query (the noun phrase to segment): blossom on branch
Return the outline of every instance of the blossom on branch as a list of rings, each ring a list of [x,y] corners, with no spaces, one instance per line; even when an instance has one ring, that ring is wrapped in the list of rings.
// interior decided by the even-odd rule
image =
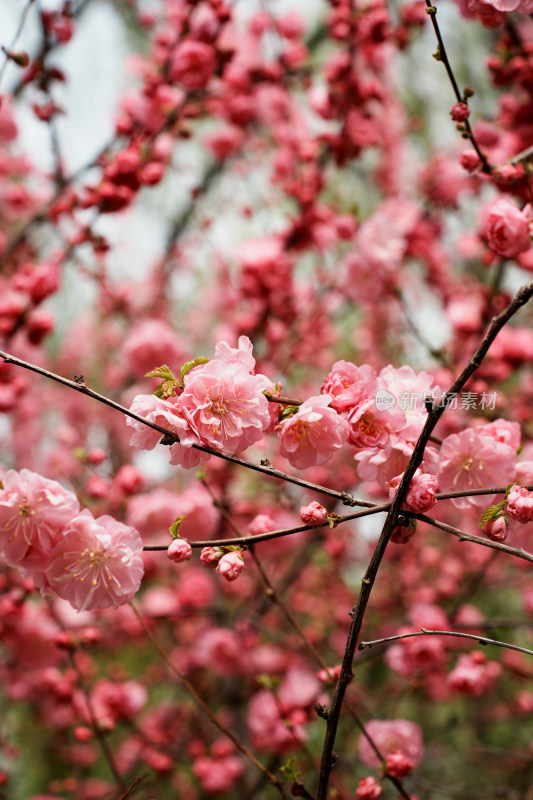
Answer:
[[[46,573],[47,584],[46,589],[54,592],[80,611],[120,606],[130,601],[139,589],[144,570],[141,555],[143,544],[138,532],[107,515],[94,519],[87,509],[71,520],[50,556],[50,560]]]
[[[280,433],[280,452],[289,462],[293,466],[300,469],[323,464],[330,460],[336,450],[340,448],[347,439],[349,427],[345,419],[330,407],[331,396],[327,395],[321,395],[309,398],[299,408],[298,412],[278,425]]]

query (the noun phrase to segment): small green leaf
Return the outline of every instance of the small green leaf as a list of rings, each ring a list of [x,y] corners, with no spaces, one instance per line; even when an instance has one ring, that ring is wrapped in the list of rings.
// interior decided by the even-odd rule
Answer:
[[[179,538],[179,534],[178,531],[180,526],[185,518],[185,515],[176,518],[173,524],[169,527],[169,531],[173,539]]]
[[[168,380],[175,381],[176,379],[174,375],[170,369],[166,364],[164,364],[146,373],[144,377],[155,377],[160,378],[165,381]]]
[[[487,523],[498,518],[505,507],[506,503],[506,500],[504,500],[499,503],[495,505],[488,507],[482,514],[480,519],[479,528],[483,528]]]
[[[280,767],[280,770],[285,776],[288,781],[291,782],[295,781],[301,773],[296,771],[294,766],[296,759],[292,756],[284,765]]]
[[[283,420],[288,418],[292,416],[298,412],[299,408],[300,407],[295,405],[293,406],[288,406],[284,407],[280,415],[280,419]]]
[[[195,367],[201,364],[209,363],[207,362],[210,360],[204,357],[199,357],[195,359],[187,362],[181,367],[180,372],[180,378],[178,384],[180,388],[184,388],[184,379],[185,375]]]
[[[263,393],[266,397],[273,396],[279,391],[281,390],[282,386],[281,384],[276,383],[273,389],[269,390],[264,390]]]

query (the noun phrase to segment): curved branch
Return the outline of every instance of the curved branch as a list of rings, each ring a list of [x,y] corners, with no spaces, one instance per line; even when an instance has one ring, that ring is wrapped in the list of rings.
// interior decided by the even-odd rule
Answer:
[[[358,649],[361,650],[382,644],[403,639],[426,635],[435,635],[450,636],[471,639],[476,641],[483,646],[492,645],[517,651],[533,656],[533,650],[508,643],[481,636],[461,632],[432,630],[421,628],[420,631],[401,634],[370,641],[361,642]]]

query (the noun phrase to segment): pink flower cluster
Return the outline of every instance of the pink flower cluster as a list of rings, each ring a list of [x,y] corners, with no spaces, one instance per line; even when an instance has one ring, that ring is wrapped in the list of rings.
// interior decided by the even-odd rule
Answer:
[[[0,552],[5,563],[22,571],[23,575],[32,577],[43,595],[53,592],[65,599],[77,610],[117,607],[129,601],[139,589],[144,570],[141,555],[143,544],[138,532],[107,515],[95,519],[87,509],[81,511],[76,496],[56,482],[24,469],[19,472],[10,469],[2,479],[3,488],[0,492]]]
[[[435,397],[440,390],[432,376],[424,372],[418,374],[409,366],[395,368],[390,365],[382,369],[378,376],[369,364],[358,367],[350,362],[338,361],[324,381],[321,391],[329,393],[332,398],[330,405],[338,410],[349,425],[348,442],[355,450],[354,458],[358,463],[358,472],[361,480],[376,480],[386,487],[387,483],[404,471],[427,415],[423,400],[426,395]],[[433,447],[427,446],[423,473],[435,472],[438,455]]]
[[[178,435],[180,441],[170,447],[170,463],[180,465],[187,469],[196,466],[210,456],[192,447],[205,446],[229,454],[241,452],[262,438],[263,434],[271,424],[268,401],[263,392],[274,388],[272,383],[266,376],[254,373],[255,361],[252,355],[252,345],[248,337],[240,336],[237,348],[232,348],[223,341],[215,346],[215,358],[207,363],[196,366],[184,375],[184,388],[179,394],[165,399],[150,395],[139,395],[135,397],[130,410]],[[161,438],[161,434],[128,416],[127,423],[134,429],[130,444],[151,450]]]

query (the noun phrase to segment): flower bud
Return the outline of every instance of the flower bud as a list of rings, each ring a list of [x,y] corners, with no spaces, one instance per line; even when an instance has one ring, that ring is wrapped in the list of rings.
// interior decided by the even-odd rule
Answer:
[[[307,525],[320,526],[326,523],[328,514],[326,508],[316,501],[312,501],[309,505],[300,507],[300,517],[303,523]]]
[[[238,550],[224,554],[220,559],[216,568],[217,571],[227,580],[231,582],[238,578],[244,567],[244,562],[242,552]]]
[[[192,554],[192,547],[186,539],[176,538],[168,545],[167,554],[168,558],[175,563],[180,563],[189,560]]]
[[[404,753],[399,750],[391,750],[387,756],[385,764],[387,773],[394,778],[404,778],[412,771],[413,765]]]

